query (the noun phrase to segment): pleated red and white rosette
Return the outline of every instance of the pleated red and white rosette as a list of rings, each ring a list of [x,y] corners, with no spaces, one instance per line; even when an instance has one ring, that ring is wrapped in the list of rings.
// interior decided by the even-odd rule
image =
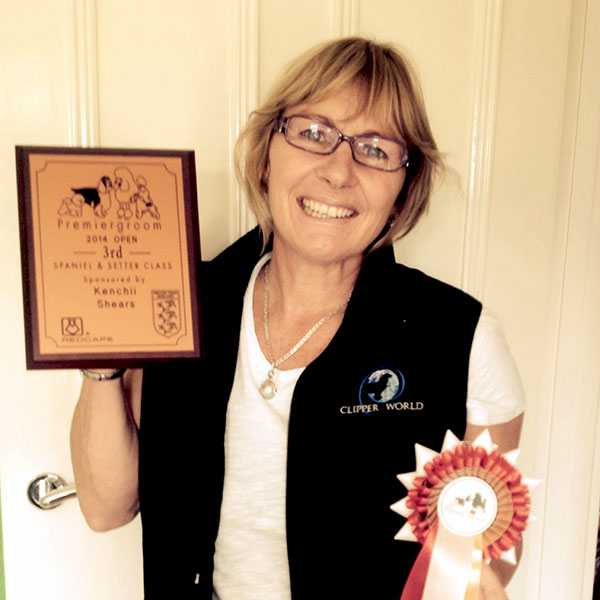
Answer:
[[[494,450],[490,434],[486,429],[472,444],[464,444],[448,430],[440,453],[416,444],[415,449],[417,467],[415,472],[397,475],[408,490],[408,495],[390,508],[408,519],[394,539],[420,541],[423,545],[407,580],[400,600],[478,600],[482,559],[502,558],[514,564],[514,545],[519,542],[530,515],[529,488],[537,482],[523,479],[514,465],[519,451],[502,455]]]

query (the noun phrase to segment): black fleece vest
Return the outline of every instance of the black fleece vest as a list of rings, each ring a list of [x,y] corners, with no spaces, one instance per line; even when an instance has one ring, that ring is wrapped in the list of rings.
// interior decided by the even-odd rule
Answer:
[[[293,396],[289,426],[286,513],[288,551],[293,600],[334,599],[397,600],[420,545],[393,540],[404,520],[388,507],[407,493],[395,475],[414,470],[414,443],[440,449],[447,428],[461,438],[466,427],[466,397],[469,355],[481,305],[463,292],[395,262],[391,247],[372,252],[364,263],[342,324],[328,347],[301,375]],[[261,249],[260,235],[253,230],[212,262],[203,265],[199,293],[203,303],[204,359],[197,361],[178,361],[145,369],[140,438],[140,502],[143,526],[145,599],[211,599],[214,544],[218,529],[224,472],[224,440],[226,409],[235,370],[244,291]]]

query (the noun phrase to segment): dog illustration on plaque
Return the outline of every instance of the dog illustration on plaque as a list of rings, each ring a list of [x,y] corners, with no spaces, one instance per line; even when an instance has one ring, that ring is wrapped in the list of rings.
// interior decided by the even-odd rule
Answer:
[[[117,166],[114,171],[114,179],[107,175],[102,175],[95,187],[71,187],[72,194],[62,199],[58,212],[59,216],[82,217],[86,206],[93,211],[94,215],[101,218],[105,218],[113,205],[117,207],[117,218],[129,220],[134,216],[139,220],[147,213],[153,219],[160,220],[160,214],[157,206],[152,199],[147,183],[147,179],[141,174],[134,176],[131,170],[124,166]]]
[[[61,216],[82,217],[83,206],[89,206],[97,217],[105,218],[112,203],[112,197],[115,192],[113,182],[109,176],[103,175],[100,179],[96,187],[71,187],[72,195],[64,198],[61,203],[58,213]]]
[[[141,175],[134,176],[128,167],[120,166],[115,169],[115,190],[118,208],[117,213],[117,218],[130,219],[135,212],[136,219],[141,219],[145,213],[155,219],[160,220],[160,216],[158,208],[152,199],[147,185],[147,181],[145,177]]]

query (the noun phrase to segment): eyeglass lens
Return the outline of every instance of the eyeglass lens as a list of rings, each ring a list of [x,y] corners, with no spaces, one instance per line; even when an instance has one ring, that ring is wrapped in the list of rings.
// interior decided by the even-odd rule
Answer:
[[[286,140],[294,146],[312,153],[325,155],[331,154],[344,139],[350,142],[354,159],[362,165],[386,171],[392,171],[400,169],[406,164],[408,159],[406,147],[399,142],[376,135],[357,136],[352,138],[345,136],[336,128],[313,118],[297,115],[291,115],[283,124]]]

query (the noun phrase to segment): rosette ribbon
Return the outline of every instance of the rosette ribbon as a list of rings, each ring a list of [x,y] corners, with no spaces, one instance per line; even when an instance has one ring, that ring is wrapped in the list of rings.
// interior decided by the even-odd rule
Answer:
[[[472,444],[464,444],[448,430],[440,453],[416,444],[416,472],[400,474],[398,478],[408,490],[408,495],[390,508],[408,519],[396,536],[396,540],[419,541],[423,546],[408,577],[400,600],[478,600],[482,560],[501,558],[516,565],[514,546],[518,543],[531,515],[529,490],[539,482],[532,480],[525,480],[514,466],[518,455],[518,450],[502,455],[495,450],[488,430],[484,431]]]

